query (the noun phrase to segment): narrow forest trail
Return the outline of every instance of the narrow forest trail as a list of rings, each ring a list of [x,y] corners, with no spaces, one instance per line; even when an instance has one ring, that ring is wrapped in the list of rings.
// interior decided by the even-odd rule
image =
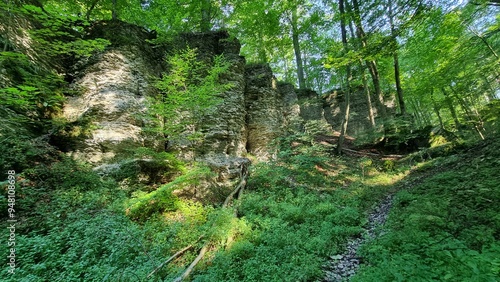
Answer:
[[[345,251],[341,254],[330,257],[330,261],[325,266],[325,276],[323,281],[326,282],[342,281],[348,279],[355,274],[362,260],[357,251],[364,242],[375,237],[377,227],[382,226],[386,221],[393,202],[393,194],[391,193],[381,202],[377,205],[369,215],[367,224],[363,233],[360,237],[351,239],[348,243]]]
[[[371,211],[368,216],[368,221],[364,228],[364,231],[357,236],[353,238],[347,243],[345,251],[343,253],[331,256],[329,261],[324,266],[324,276],[322,282],[332,282],[349,281],[350,278],[355,275],[363,260],[358,251],[364,243],[377,237],[383,234],[386,231],[380,229],[386,222],[392,207],[395,194],[404,189],[410,189],[420,183],[425,179],[437,173],[440,173],[450,168],[439,167],[433,170],[417,171],[413,171],[409,174],[408,178],[394,185],[394,187]]]

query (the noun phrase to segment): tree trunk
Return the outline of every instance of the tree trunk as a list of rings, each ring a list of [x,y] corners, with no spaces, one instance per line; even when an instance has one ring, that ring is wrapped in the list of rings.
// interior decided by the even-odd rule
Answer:
[[[117,0],[113,0],[112,5],[112,20],[116,20],[118,19],[117,8]]]
[[[464,99],[461,97],[459,95],[456,91],[451,85],[450,88],[451,89],[453,94],[465,112],[468,117],[470,122],[473,124],[474,128],[482,140],[486,139],[485,138],[483,134],[484,129],[482,125],[483,123],[481,118],[478,112],[476,111],[477,115],[473,113],[474,107]]]
[[[427,125],[425,117],[418,103],[418,101],[413,100],[415,99],[411,99],[410,98],[409,103],[412,107],[414,109],[413,114],[414,112],[414,117],[418,125],[418,127],[423,127],[426,125]]]
[[[344,116],[341,125],[341,130],[340,135],[338,141],[337,150],[337,154],[341,155],[346,132],[348,126],[350,107],[350,91],[351,69],[350,65],[348,63],[346,73],[346,88],[344,92],[345,93]],[[344,48],[344,52],[347,53],[348,51],[347,35],[346,28],[345,17],[344,0],[339,0],[339,8],[341,15],[341,28],[342,40]]]
[[[371,61],[367,61],[366,63],[371,76],[374,87],[376,99],[375,98],[376,103],[378,106],[378,110],[382,119],[385,119],[387,115],[387,111],[386,109],[384,96],[381,90],[380,81],[380,76],[378,70],[377,63],[373,60]]]
[[[434,99],[434,89],[431,89],[431,99],[433,106],[434,111],[436,114],[437,115],[441,130],[444,132],[446,132],[445,126],[444,125],[443,120],[440,113],[440,108]]]
[[[474,34],[475,35],[485,44],[488,49],[494,56],[498,61],[500,59],[498,55],[493,48],[488,42],[485,37],[480,34],[473,29],[471,28],[468,30],[471,30]]]
[[[384,98],[381,90],[380,81],[380,76],[378,70],[377,64],[374,60],[365,61],[367,66],[371,77],[375,92],[376,102],[380,116],[385,120],[386,115],[386,111]],[[354,11],[354,22],[356,26],[358,38],[361,40],[363,48],[366,48],[367,44],[366,34],[365,33],[362,25],[360,12],[358,0],[352,0]]]
[[[92,12],[99,1],[100,0],[94,0],[89,8],[86,13],[86,20],[89,21],[90,21],[90,17]]]
[[[210,15],[211,11],[211,0],[201,0],[201,17],[200,28],[201,32],[206,32],[210,31],[210,25],[211,19]]]
[[[394,63],[394,70],[396,85],[398,100],[400,108],[400,111],[403,116],[406,115],[406,108],[403,96],[403,90],[401,86],[400,75],[399,62],[398,55],[398,51],[396,50],[393,55]]]
[[[362,75],[363,86],[365,90],[364,90],[367,101],[368,111],[368,116],[373,129],[376,125],[374,115],[371,99],[371,95],[367,80],[365,73],[365,69],[364,69],[362,64],[362,60],[360,60],[360,68],[363,70]]]
[[[262,63],[266,63],[268,60],[265,46],[264,45],[264,40],[262,40],[258,49],[258,60]],[[263,38],[262,31],[259,29],[257,32],[259,38]]]
[[[493,88],[491,83],[486,75],[482,75],[482,77],[485,82],[487,86],[489,91],[488,90],[485,94],[485,97],[487,101],[487,102],[491,102],[491,101],[496,99],[496,89]]]
[[[374,114],[371,101],[371,96],[366,77],[365,73],[365,69],[363,65],[363,61],[360,57],[359,61],[359,65],[360,73],[362,79],[364,92],[366,100],[368,112],[368,117],[370,121],[372,128],[375,128],[375,123]],[[353,38],[357,37],[354,31],[353,22],[349,20],[349,28],[352,39]],[[352,14],[352,10],[350,5],[348,1],[345,2],[346,9],[349,14]],[[360,47],[358,43],[356,47],[357,48],[361,49],[363,47],[363,43]]]
[[[302,57],[300,46],[299,37],[299,33],[297,25],[298,24],[298,20],[296,8],[292,11],[292,17],[291,21],[292,29],[292,39],[295,56],[296,60],[297,68],[297,75],[300,89],[304,89],[306,88],[305,84],[304,73]]]
[[[461,126],[460,122],[459,121],[451,98],[447,92],[444,88],[444,87],[440,89],[443,93],[445,97],[445,101],[451,114],[455,124],[457,130],[459,130]]]
[[[433,108],[438,118],[439,124],[442,131],[446,131],[445,130],[444,124],[442,118],[440,114],[440,110],[436,103],[433,103]]]
[[[392,0],[389,0],[388,3],[389,20],[391,32],[391,36],[393,41],[394,47],[393,55],[394,67],[394,72],[396,87],[397,95],[400,108],[400,111],[403,116],[406,115],[406,108],[403,97],[403,90],[401,85],[400,74],[399,62],[398,51],[399,47],[397,41],[397,36],[394,24],[394,16],[392,12],[393,7],[392,6]]]

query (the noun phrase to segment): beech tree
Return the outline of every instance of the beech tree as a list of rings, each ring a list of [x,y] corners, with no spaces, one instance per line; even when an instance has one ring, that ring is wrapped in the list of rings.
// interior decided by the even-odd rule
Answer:
[[[349,119],[350,109],[350,102],[351,88],[350,90],[351,82],[351,67],[349,61],[346,66],[346,82],[344,90],[344,115],[342,120],[341,127],[340,135],[338,140],[337,149],[337,154],[341,154],[344,140],[347,129]],[[349,53],[349,48],[347,39],[346,20],[346,11],[344,5],[344,0],[339,0],[340,22],[341,33],[342,39],[343,48],[345,53]]]

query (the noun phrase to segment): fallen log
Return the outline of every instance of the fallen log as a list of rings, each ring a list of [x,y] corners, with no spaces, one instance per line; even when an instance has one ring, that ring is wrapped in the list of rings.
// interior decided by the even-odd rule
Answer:
[[[378,154],[367,152],[363,152],[357,151],[350,149],[346,148],[342,148],[342,151],[359,155],[366,156],[371,156],[383,159],[385,158],[390,159],[399,159],[405,157],[404,155],[393,155],[395,154],[388,155]]]

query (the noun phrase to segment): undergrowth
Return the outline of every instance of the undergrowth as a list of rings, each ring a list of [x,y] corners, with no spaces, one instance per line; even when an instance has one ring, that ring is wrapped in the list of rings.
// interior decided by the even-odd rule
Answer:
[[[194,281],[310,281],[322,277],[322,266],[328,256],[342,251],[348,239],[358,235],[366,221],[366,211],[386,193],[391,183],[398,179],[399,171],[385,171],[382,163],[377,161],[368,163],[364,160],[334,157],[329,153],[330,149],[322,145],[313,143],[313,139],[302,136],[291,136],[281,140],[281,148],[279,157],[276,161],[259,164],[253,167],[247,190],[238,205],[239,220],[244,221],[249,228],[246,233],[241,234],[232,245],[218,251],[211,262],[205,265],[194,278]],[[365,173],[362,178],[361,173],[363,169]]]
[[[500,179],[498,175],[499,153],[498,139],[491,139],[482,147],[472,147],[468,152],[446,158],[431,159],[422,169],[432,172],[421,183],[397,193],[384,234],[363,247],[362,252],[366,262],[359,273],[352,281],[427,281],[431,280],[448,281],[497,281],[500,276],[500,205]]]
[[[192,281],[310,281],[322,278],[322,266],[331,255],[342,253],[348,240],[359,235],[367,221],[367,212],[387,194],[408,185],[415,176],[428,176],[398,193],[385,233],[362,249],[366,263],[353,281],[418,281],[439,280],[462,281],[495,281],[500,269],[498,237],[500,228],[498,178],[498,145],[493,141],[475,151],[462,146],[463,153],[445,157],[441,155],[415,165],[417,157],[400,162],[351,157],[338,157],[330,154],[331,149],[306,136],[296,135],[280,140],[279,157],[274,161],[253,165],[244,196],[228,208],[194,202],[177,196],[172,192],[182,186],[191,184],[210,173],[206,168],[182,167],[173,159],[168,160],[179,174],[174,180],[146,191],[140,190],[131,193],[122,187],[123,175],[100,176],[88,166],[57,154],[41,139],[35,148],[29,140],[21,140],[13,154],[28,153],[31,163],[16,163],[7,153],[1,165],[22,169],[16,180],[18,226],[16,236],[17,272],[12,277],[4,267],[0,272],[0,280],[8,281],[172,281],[191,263],[203,245],[209,243],[209,252],[192,275]],[[191,250],[149,275],[158,266],[173,254],[191,244]],[[0,255],[6,257],[9,249],[1,248]],[[5,220],[0,227],[7,228]],[[3,215],[7,207],[2,205]],[[4,192],[2,202],[6,203]]]

